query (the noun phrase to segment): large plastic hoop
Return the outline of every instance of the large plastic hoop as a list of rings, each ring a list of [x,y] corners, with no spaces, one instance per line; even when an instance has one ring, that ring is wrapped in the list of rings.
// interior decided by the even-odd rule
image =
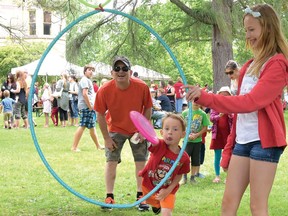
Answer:
[[[188,132],[191,125],[192,110],[191,109],[191,104],[189,101],[189,109],[187,131],[183,144],[182,148],[175,162],[172,166],[170,170],[166,175],[154,189],[137,201],[131,204],[108,204],[94,200],[83,195],[74,190],[61,179],[55,172],[49,164],[44,155],[39,145],[35,132],[33,123],[32,112],[32,98],[34,90],[34,84],[40,68],[46,56],[50,51],[57,41],[69,30],[75,25],[81,21],[91,16],[100,12],[106,12],[118,15],[120,15],[132,20],[147,29],[150,33],[154,35],[163,46],[169,54],[178,70],[182,79],[184,84],[187,84],[185,76],[176,58],[173,53],[169,47],[161,37],[149,26],[144,23],[138,19],[130,15],[117,10],[107,9],[99,10],[97,9],[86,14],[78,18],[65,27],[54,39],[49,45],[41,57],[37,66],[34,74],[32,78],[32,82],[31,87],[29,92],[28,103],[28,118],[30,126],[30,130],[33,141],[37,151],[41,159],[45,166],[53,177],[66,189],[71,193],[80,198],[90,203],[101,206],[105,207],[118,208],[130,208],[139,204],[147,199],[157,191],[165,182],[173,172],[182,156],[186,146],[188,138]]]
[[[80,0],[78,1],[86,6],[90,7],[94,9],[98,7],[98,5],[93,5],[84,0]],[[102,6],[104,6],[108,4],[111,0],[107,0],[107,1],[103,3],[98,3]]]

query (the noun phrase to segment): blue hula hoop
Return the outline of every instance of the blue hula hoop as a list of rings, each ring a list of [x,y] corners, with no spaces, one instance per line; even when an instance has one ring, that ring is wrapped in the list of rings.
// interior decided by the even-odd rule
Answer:
[[[30,126],[30,130],[32,138],[34,142],[35,147],[41,159],[45,166],[53,177],[66,189],[71,193],[80,198],[90,203],[101,206],[105,207],[118,208],[130,208],[139,204],[147,199],[152,195],[162,186],[172,173],[176,167],[184,152],[187,144],[189,127],[191,127],[191,119],[192,115],[191,104],[189,101],[189,106],[188,123],[184,140],[182,148],[175,162],[172,166],[170,170],[166,175],[155,188],[143,197],[137,201],[133,203],[129,204],[108,204],[94,200],[83,195],[74,190],[61,179],[55,172],[51,167],[45,157],[39,145],[35,132],[33,123],[32,112],[32,100],[34,89],[34,84],[40,68],[46,56],[50,51],[57,41],[69,30],[75,25],[81,21],[87,18],[100,12],[106,12],[122,16],[132,20],[145,28],[152,34],[156,37],[166,50],[174,62],[180,74],[184,84],[187,84],[186,78],[176,58],[169,47],[161,37],[149,26],[144,23],[138,19],[130,15],[117,10],[107,9],[99,10],[97,9],[86,14],[78,18],[65,27],[49,45],[41,57],[37,66],[34,74],[32,78],[32,82],[31,87],[29,92],[28,103],[28,118]]]

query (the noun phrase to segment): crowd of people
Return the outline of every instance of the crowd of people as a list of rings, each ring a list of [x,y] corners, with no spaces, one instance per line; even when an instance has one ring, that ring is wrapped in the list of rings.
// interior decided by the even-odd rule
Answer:
[[[49,127],[49,114],[54,125],[58,126],[58,112],[61,126],[66,128],[69,115],[71,120],[71,125],[77,126],[71,151],[79,152],[78,144],[85,129],[88,128],[97,149],[105,149],[106,164],[105,168],[106,204],[115,204],[117,199],[114,193],[118,165],[122,160],[121,154],[124,145],[128,140],[134,160],[136,184],[136,200],[140,199],[152,190],[162,180],[172,167],[181,150],[181,143],[186,133],[189,133],[185,151],[177,167],[165,183],[147,201],[139,202],[138,211],[149,211],[151,204],[154,214],[171,215],[175,205],[175,195],[180,185],[188,183],[188,174],[190,173],[189,181],[195,185],[197,177],[206,177],[199,172],[205,156],[205,139],[207,132],[211,132],[210,149],[214,151],[214,164],[215,178],[211,181],[216,184],[222,181],[220,174],[220,166],[228,173],[225,182],[225,191],[223,197],[221,215],[236,215],[242,197],[246,189],[250,184],[250,206],[252,215],[268,215],[268,199],[273,183],[278,163],[286,144],[285,125],[281,98],[288,79],[288,44],[282,33],[278,16],[270,5],[261,4],[250,8],[246,8],[243,18],[247,44],[254,56],[241,67],[235,60],[229,60],[222,70],[231,80],[231,86],[223,86],[215,93],[210,92],[207,85],[203,88],[198,85],[184,85],[180,77],[174,82],[170,79],[167,84],[163,81],[158,84],[152,81],[148,86],[135,71],[133,76],[129,59],[124,56],[116,56],[112,62],[111,80],[104,80],[99,89],[91,79],[95,68],[91,65],[86,65],[80,82],[78,83],[76,77],[63,73],[54,87],[45,82],[41,98],[45,120],[44,126]],[[4,112],[4,127],[8,129],[19,127],[21,117],[25,128],[29,127],[27,119],[27,97],[31,83],[26,73],[17,70],[15,78],[9,73],[2,87],[2,105]],[[161,138],[158,144],[152,144],[146,140],[133,124],[129,116],[131,111],[138,111],[146,118],[152,121],[155,129],[160,129]],[[98,122],[105,146],[100,145],[95,128]],[[187,102],[192,102],[192,116],[189,120]],[[139,143],[135,144],[130,140],[136,132]],[[186,129],[186,123],[191,120],[191,128]],[[112,207],[102,206],[104,210]]]
[[[44,127],[49,127],[50,123],[50,117],[54,126],[58,126],[58,124],[65,128],[68,124],[71,126],[78,126],[79,117],[78,100],[78,82],[76,77],[65,72],[62,72],[60,79],[56,82],[48,83],[44,83],[41,89],[38,82],[35,82],[32,100],[32,112],[40,112],[45,116]],[[3,125],[10,129],[22,127],[27,128],[29,127],[27,116],[28,108],[28,96],[30,89],[32,78],[26,70],[18,71],[15,74],[9,73],[6,80],[3,83],[1,87],[0,96],[2,102],[6,97],[12,99],[13,107],[11,104],[7,105],[2,105],[2,111],[11,113],[10,119],[4,118],[9,122]],[[96,81],[93,81],[93,87],[95,94],[99,88]],[[101,84],[105,83],[108,79],[102,79]],[[21,117],[23,120],[23,125],[20,125]],[[34,121],[34,126],[38,126],[37,125]],[[41,111],[37,111],[38,108]]]
[[[23,119],[24,128],[29,128],[27,113],[28,112],[27,99],[29,91],[31,84],[31,78],[29,76],[27,71],[17,71],[15,75],[9,73],[1,88],[1,112],[3,109],[4,117],[4,128],[10,129],[17,128],[21,127],[20,120]]]

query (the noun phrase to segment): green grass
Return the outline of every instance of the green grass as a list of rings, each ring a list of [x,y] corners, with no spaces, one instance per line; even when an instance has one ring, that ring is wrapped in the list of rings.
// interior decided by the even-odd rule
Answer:
[[[154,214],[150,212],[140,213],[135,208],[125,209],[114,209],[108,212],[102,211],[99,206],[84,201],[71,193],[58,183],[45,167],[36,150],[29,130],[24,129],[14,130],[4,130],[2,120],[0,126],[0,157],[1,161],[0,184],[0,215],[108,215],[138,215],[145,216]],[[35,130],[39,144],[47,161],[60,178],[74,190],[91,199],[103,202],[105,195],[104,173],[105,161],[104,151],[96,150],[87,130],[83,135],[79,147],[82,151],[76,154],[70,151],[76,127],[57,127],[43,128],[44,118],[40,117],[34,117],[38,125]],[[220,215],[221,201],[225,184],[212,184],[214,176],[213,165],[213,151],[209,149],[210,133],[206,141],[206,155],[205,162],[200,171],[206,174],[206,179],[200,179],[197,185],[188,184],[181,187],[177,194],[176,206],[173,215],[178,216],[185,216],[189,215],[198,216],[209,216]],[[115,187],[115,199],[120,205],[135,202],[136,186],[134,172],[134,164],[129,146],[125,145],[122,156],[122,163],[119,165]],[[286,150],[281,158],[269,202],[271,215],[287,215],[288,186],[287,181],[287,168],[288,158]],[[242,200],[238,215],[250,215],[249,204],[249,191],[247,191]],[[97,127],[99,138],[103,144],[101,134]],[[288,114],[284,115],[287,123]],[[221,173],[224,180],[225,174]]]

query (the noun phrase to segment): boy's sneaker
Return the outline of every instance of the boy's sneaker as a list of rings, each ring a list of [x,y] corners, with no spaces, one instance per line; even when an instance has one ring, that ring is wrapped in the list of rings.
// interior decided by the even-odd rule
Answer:
[[[108,204],[115,204],[115,202],[113,198],[109,197],[108,196],[105,200],[105,203]],[[110,210],[113,208],[109,207],[101,206],[101,208],[106,210]]]
[[[160,214],[161,210],[161,208],[153,207],[152,208],[153,213],[157,215],[158,214]]]
[[[138,210],[141,211],[149,211],[149,205],[145,202],[147,201],[145,201],[141,202],[138,206]],[[137,201],[141,198],[143,197],[141,196],[137,198]]]
[[[205,175],[201,174],[202,173],[198,173],[194,176],[200,178],[205,178]]]
[[[190,183],[195,184],[198,182],[195,180],[195,176],[191,176],[190,179]]]

